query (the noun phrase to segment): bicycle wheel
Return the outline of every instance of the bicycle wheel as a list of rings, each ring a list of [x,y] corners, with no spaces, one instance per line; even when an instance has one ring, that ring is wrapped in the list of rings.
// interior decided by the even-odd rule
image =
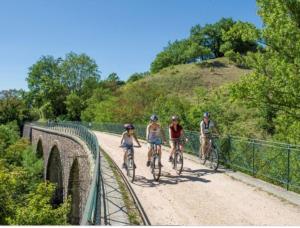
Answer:
[[[129,157],[127,160],[127,175],[132,183],[133,181],[134,183],[135,173],[135,168],[134,161],[132,157]]]
[[[176,171],[178,175],[180,175],[182,171],[183,167],[183,156],[181,152],[180,151],[176,151],[174,158],[174,168]]]
[[[219,154],[216,148],[214,147],[213,146],[210,152],[209,158],[210,164],[210,168],[216,171],[218,169],[219,163]]]
[[[152,165],[151,163],[152,173],[155,181],[158,181],[160,177],[161,173],[161,168],[159,160],[159,158],[158,154],[155,154],[152,159]]]

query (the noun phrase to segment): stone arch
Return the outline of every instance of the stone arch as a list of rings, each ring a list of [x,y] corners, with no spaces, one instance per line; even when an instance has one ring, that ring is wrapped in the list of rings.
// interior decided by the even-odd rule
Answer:
[[[39,159],[42,158],[43,158],[44,150],[43,152],[43,147],[42,138],[40,137],[37,144],[36,150],[36,154]]]
[[[68,188],[68,196],[71,196],[71,210],[69,216],[69,222],[73,225],[79,225],[80,223],[80,189],[79,170],[79,166],[78,161],[79,160],[75,159],[72,165],[70,172]]]
[[[60,152],[57,146],[58,145],[54,145],[51,150],[50,153],[48,160],[46,175],[46,179],[51,182],[56,184],[56,189],[52,199],[52,204],[54,207],[58,207],[62,202],[63,204],[63,171],[62,164],[60,156]]]

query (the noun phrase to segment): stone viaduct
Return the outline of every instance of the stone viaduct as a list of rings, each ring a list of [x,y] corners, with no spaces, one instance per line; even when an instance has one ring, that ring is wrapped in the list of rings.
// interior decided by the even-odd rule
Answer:
[[[85,143],[80,138],[54,130],[29,124],[25,124],[23,131],[23,137],[28,138],[31,142],[39,158],[43,158],[44,164],[44,179],[56,184],[56,190],[52,202],[53,206],[56,206],[60,204],[70,196],[71,196],[71,211],[69,219],[71,224],[75,225],[80,224],[90,188],[95,164],[91,152]]]

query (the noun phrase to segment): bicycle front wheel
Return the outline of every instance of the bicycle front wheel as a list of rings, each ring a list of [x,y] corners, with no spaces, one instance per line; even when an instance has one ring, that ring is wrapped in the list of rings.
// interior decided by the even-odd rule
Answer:
[[[183,156],[181,152],[176,152],[175,155],[173,163],[174,161],[174,168],[176,171],[178,175],[180,175],[182,171],[183,167]]]
[[[152,163],[152,173],[155,181],[158,181],[160,177],[161,173],[161,167],[159,159],[159,157],[160,156],[157,155],[153,156]]]
[[[210,152],[209,158],[210,164],[210,168],[216,171],[218,169],[219,163],[219,154],[216,148],[212,148],[212,150]]]
[[[135,176],[135,169],[134,160],[130,157],[129,159],[128,157],[127,164],[127,175],[131,182],[134,182]]]

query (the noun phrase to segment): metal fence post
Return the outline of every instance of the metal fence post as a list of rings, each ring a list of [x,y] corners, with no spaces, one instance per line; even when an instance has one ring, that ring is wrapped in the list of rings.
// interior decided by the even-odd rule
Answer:
[[[228,165],[231,163],[230,154],[232,148],[231,143],[231,137],[232,136],[228,135],[228,163],[227,161]]]
[[[255,166],[255,141],[253,138],[252,143],[252,176],[255,176],[255,168],[254,170]]]
[[[290,145],[288,145],[288,154],[287,169],[287,190],[289,190],[290,178],[290,151],[291,153]]]

